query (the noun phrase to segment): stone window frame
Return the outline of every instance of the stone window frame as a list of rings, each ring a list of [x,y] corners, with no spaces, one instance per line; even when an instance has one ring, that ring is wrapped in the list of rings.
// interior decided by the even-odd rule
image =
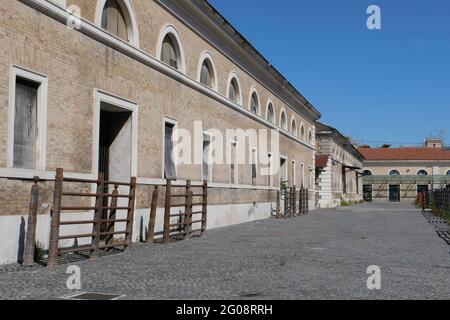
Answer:
[[[250,90],[249,98],[248,103],[248,110],[253,114],[257,114],[255,115],[261,116],[261,102],[260,97],[255,86],[253,86]],[[251,105],[252,99],[254,95],[256,96],[257,104],[257,112],[255,113],[251,111]]]
[[[179,71],[184,74],[186,74],[186,60],[184,50],[182,44],[181,38],[176,28],[172,24],[168,24],[163,27],[158,36],[156,52],[156,56],[160,61],[164,63],[162,60],[162,52],[163,42],[166,36],[170,36],[175,46],[175,50],[177,55],[178,68],[172,68]]]
[[[279,125],[280,129],[286,132],[288,132],[287,113],[285,108],[283,107],[282,107],[280,112]],[[283,127],[282,119],[284,113],[285,123]]]
[[[390,168],[392,169],[388,170],[388,175],[391,176],[400,176],[402,175],[399,169],[395,168]],[[398,172],[398,175],[392,175],[394,174],[391,174],[395,172]]]
[[[301,176],[300,183],[301,183],[300,187],[303,188],[305,188],[305,163],[303,162],[301,162],[300,166]]]
[[[208,180],[205,180],[203,172],[203,146],[202,149],[202,161],[201,172],[202,182],[206,181],[209,183],[213,183],[213,172],[212,153],[211,151],[213,147],[212,145],[213,141],[213,133],[211,132],[207,129],[203,129],[202,132],[202,146],[204,141],[203,139],[205,135],[209,136],[210,142],[210,147],[209,151],[208,160],[211,161],[208,165],[208,167],[209,175]]]
[[[252,187],[256,187],[260,184],[258,184],[259,181],[258,176],[258,170],[259,166],[258,165],[259,159],[258,148],[254,147],[251,147],[251,171],[251,183]],[[255,166],[255,177],[253,180],[253,166]],[[254,154],[256,158],[256,159],[253,158]],[[254,159],[257,162],[255,163],[254,164]]]
[[[273,167],[274,166],[273,159],[273,154],[272,152],[268,152],[268,169],[270,168],[269,172],[268,173],[268,179],[267,184],[268,182],[268,187],[270,188],[274,186],[274,182]]]
[[[265,119],[270,123],[274,125],[276,125],[276,111],[275,105],[271,99],[269,97],[267,104],[266,103],[266,108]],[[272,109],[273,115],[273,121],[269,120],[269,107],[273,108]]]
[[[129,41],[128,42],[116,37],[113,34],[114,38],[119,40],[132,45],[137,48],[139,48],[139,31],[136,16],[132,5],[130,0],[116,0],[121,7],[123,13],[124,13],[125,17],[124,17],[127,24],[128,30],[127,29]],[[95,14],[95,25],[102,30],[107,31],[101,27],[102,17],[104,8],[107,0],[98,0],[96,9]]]
[[[428,176],[429,174],[427,170],[425,169],[419,169],[416,173],[416,175],[421,175],[418,173],[422,172],[427,173],[422,176]]]
[[[239,184],[239,145],[237,139],[232,139],[229,144],[230,150],[229,156],[230,162],[230,173],[229,177],[230,181],[230,186],[236,188]],[[234,183],[232,182],[231,169],[231,165],[233,165],[234,163]],[[233,164],[232,153],[233,145],[235,148],[235,156],[234,162]]]
[[[306,142],[306,131],[304,123],[302,122],[300,127],[299,136],[300,140],[304,142]]]
[[[110,104],[131,112],[132,130],[132,135],[131,139],[132,143],[131,150],[131,165],[130,172],[131,176],[137,177],[138,155],[138,148],[139,106],[137,103],[121,97],[117,95],[94,87],[94,94],[95,100],[94,104],[93,129],[92,163],[92,176],[98,176],[98,166],[99,152],[98,148],[100,136],[100,111],[102,102]]]
[[[231,71],[229,75],[227,80],[226,95],[227,98],[241,106],[243,106],[243,102],[242,87],[238,76],[236,71]],[[231,84],[233,80],[235,80],[237,84],[238,94],[238,101],[236,102],[232,100],[231,99],[229,95],[230,87],[231,89]]]
[[[166,124],[174,125],[173,126],[173,133],[174,137],[173,139],[174,141],[178,141],[177,131],[178,127],[178,121],[168,116],[163,116],[162,121],[162,140],[161,142],[162,150],[161,165],[162,163],[161,170],[161,177],[165,182],[165,130]],[[179,172],[177,162],[174,158],[175,175],[178,179],[179,177]],[[175,154],[179,154],[178,153],[177,143],[174,143],[173,149]]]
[[[17,172],[28,173],[38,173],[46,170],[46,148],[47,126],[48,98],[48,76],[39,73],[13,64],[10,71],[9,107],[8,122],[8,134],[7,157],[7,168]],[[14,130],[16,81],[18,77],[38,84],[39,86],[37,96],[37,127],[38,127],[36,160],[35,169],[14,168]]]
[[[218,93],[219,89],[218,81],[218,77],[217,70],[215,66],[213,57],[210,51],[203,51],[200,56],[198,63],[197,74],[197,81],[202,85]],[[212,79],[212,85],[213,86],[209,87],[201,83],[201,72],[203,64],[206,61],[204,60],[208,60],[212,70],[210,70]]]
[[[291,160],[291,176],[293,179],[293,181],[291,181],[292,186],[298,186],[296,185],[297,181],[297,170],[296,166],[297,162],[296,160]]]
[[[279,160],[278,158],[279,164],[279,182],[282,182],[281,177],[282,174],[281,159],[285,160],[285,171],[284,169],[285,178],[289,185],[289,167],[288,162],[289,164],[289,159],[287,155],[283,154],[280,153],[279,156]]]
[[[290,125],[291,126],[290,130],[291,134],[292,134],[297,137],[298,137],[298,132],[297,121],[294,115],[292,115]],[[295,132],[294,129],[294,125],[295,127]]]

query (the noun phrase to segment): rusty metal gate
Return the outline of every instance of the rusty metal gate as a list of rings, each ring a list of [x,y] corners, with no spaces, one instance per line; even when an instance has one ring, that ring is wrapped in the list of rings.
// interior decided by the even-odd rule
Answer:
[[[279,218],[283,217],[286,218],[290,218],[309,213],[309,200],[308,189],[300,188],[302,189],[297,190],[295,186],[293,187],[287,187],[283,189],[277,193],[277,213],[276,217]],[[281,207],[281,203],[282,197],[284,200],[284,209],[282,213]]]
[[[113,248],[123,248],[124,251],[131,246],[132,239],[136,185],[136,178],[131,178],[131,182],[115,182],[105,181],[103,174],[99,174],[98,180],[76,179],[64,177],[63,169],[57,169],[55,179],[54,198],[52,211],[48,263],[48,267],[55,267],[58,263],[58,258],[64,255],[74,253],[88,252],[90,258],[95,258],[99,256],[100,251],[107,251]],[[92,225],[91,232],[85,233],[65,235],[61,235],[61,226],[80,226],[82,225]],[[83,220],[73,220],[63,219],[66,212],[91,212],[94,212],[93,219]],[[92,193],[88,192],[70,191],[65,186],[74,188],[74,184],[78,189],[90,189],[86,186],[95,186],[96,192]],[[74,240],[74,245],[70,247],[60,248],[60,240]],[[121,197],[128,200],[128,205],[125,207],[118,207],[118,201]],[[129,192],[126,194],[120,194],[118,190],[120,186],[129,187]],[[126,218],[118,219],[116,213],[121,210],[126,211]],[[83,245],[78,245],[78,239],[90,239],[90,243]],[[125,230],[119,232],[115,226],[119,223],[125,224]],[[114,235],[121,235],[125,238],[119,242],[114,239]],[[113,186],[115,190],[111,193],[105,192],[107,186]],[[73,205],[71,203],[89,203],[86,205]],[[109,212],[109,217],[101,216],[105,212]],[[65,204],[65,199],[68,199],[69,205]],[[95,204],[92,206],[93,199],[95,199]],[[108,199],[111,201],[104,201]]]

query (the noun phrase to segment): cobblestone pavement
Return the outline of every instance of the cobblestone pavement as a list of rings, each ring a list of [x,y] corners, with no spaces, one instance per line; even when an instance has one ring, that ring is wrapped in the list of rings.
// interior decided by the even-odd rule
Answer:
[[[368,204],[334,210],[316,210],[307,215],[288,220],[271,219],[210,231],[207,237],[168,245],[135,245],[130,252],[104,257],[96,261],[82,261],[75,264],[81,267],[82,291],[110,293],[125,295],[125,299],[444,299],[450,298],[450,248],[437,234],[435,229],[418,210],[407,204]],[[0,299],[55,299],[73,293],[65,287],[69,275],[65,273],[68,265],[62,265],[53,271],[42,267],[23,269],[12,266],[0,267]],[[371,264],[381,267],[382,276],[381,291],[371,291],[367,289],[367,269]]]

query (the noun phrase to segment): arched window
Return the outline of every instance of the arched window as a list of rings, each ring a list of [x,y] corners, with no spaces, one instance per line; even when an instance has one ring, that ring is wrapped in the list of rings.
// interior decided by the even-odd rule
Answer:
[[[127,42],[131,41],[130,33],[129,18],[125,8],[116,0],[106,0],[103,8],[101,22],[101,27],[106,30],[110,33],[119,38]]]
[[[252,113],[259,114],[259,101],[258,96],[256,92],[253,92],[251,96],[250,103],[250,110]]]
[[[156,52],[156,56],[164,63],[181,72],[181,73],[185,73],[185,57],[183,49],[181,43],[182,43],[178,32],[174,26],[169,24],[164,26],[159,35],[157,45]]]
[[[397,170],[391,170],[389,174],[391,176],[399,176],[400,174],[401,173]]]
[[[300,134],[301,140],[305,141],[305,129],[303,125],[302,124]]]
[[[234,76],[230,81],[228,93],[228,98],[234,102],[238,104],[241,103],[240,94],[240,90],[238,82],[236,78]]]
[[[267,114],[266,116],[268,121],[273,124],[275,123],[275,115],[274,108],[272,103],[269,103],[268,106],[267,110]]]
[[[364,170],[363,173],[364,176],[371,176],[372,174],[373,173],[369,170]]]
[[[417,173],[417,175],[422,176],[427,176],[428,175],[427,171],[423,170],[419,170]]]
[[[295,119],[292,119],[291,124],[291,133],[296,136],[298,135],[298,133]]]
[[[212,65],[209,59],[205,59],[202,64],[200,74],[200,82],[206,86],[212,88],[213,88],[214,82],[214,74],[213,72]]]
[[[310,130],[308,134],[308,143],[311,144],[312,144],[312,131]]]
[[[284,111],[281,112],[280,121],[280,125],[281,129],[285,130],[286,132],[287,130],[287,122],[286,115]]]
[[[161,56],[161,60],[165,63],[178,70],[180,65],[179,60],[180,60],[179,53],[178,45],[171,35],[167,34],[164,39],[162,45]]]

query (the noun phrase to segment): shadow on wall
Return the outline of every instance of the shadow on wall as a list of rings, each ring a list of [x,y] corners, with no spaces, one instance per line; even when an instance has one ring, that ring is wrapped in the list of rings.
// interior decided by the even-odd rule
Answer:
[[[144,226],[144,220],[143,216],[141,216],[140,221],[140,226],[139,231],[140,229],[139,236],[139,240],[140,242],[144,242],[147,238],[148,236],[148,228]]]
[[[25,227],[25,221],[24,217],[21,217],[21,220],[19,228],[18,250],[17,257],[17,261],[19,264],[23,264],[25,245],[25,238],[26,234]]]
[[[248,218],[249,218],[253,216],[255,216],[256,212],[256,202],[253,202],[253,206],[251,208],[248,212]]]

